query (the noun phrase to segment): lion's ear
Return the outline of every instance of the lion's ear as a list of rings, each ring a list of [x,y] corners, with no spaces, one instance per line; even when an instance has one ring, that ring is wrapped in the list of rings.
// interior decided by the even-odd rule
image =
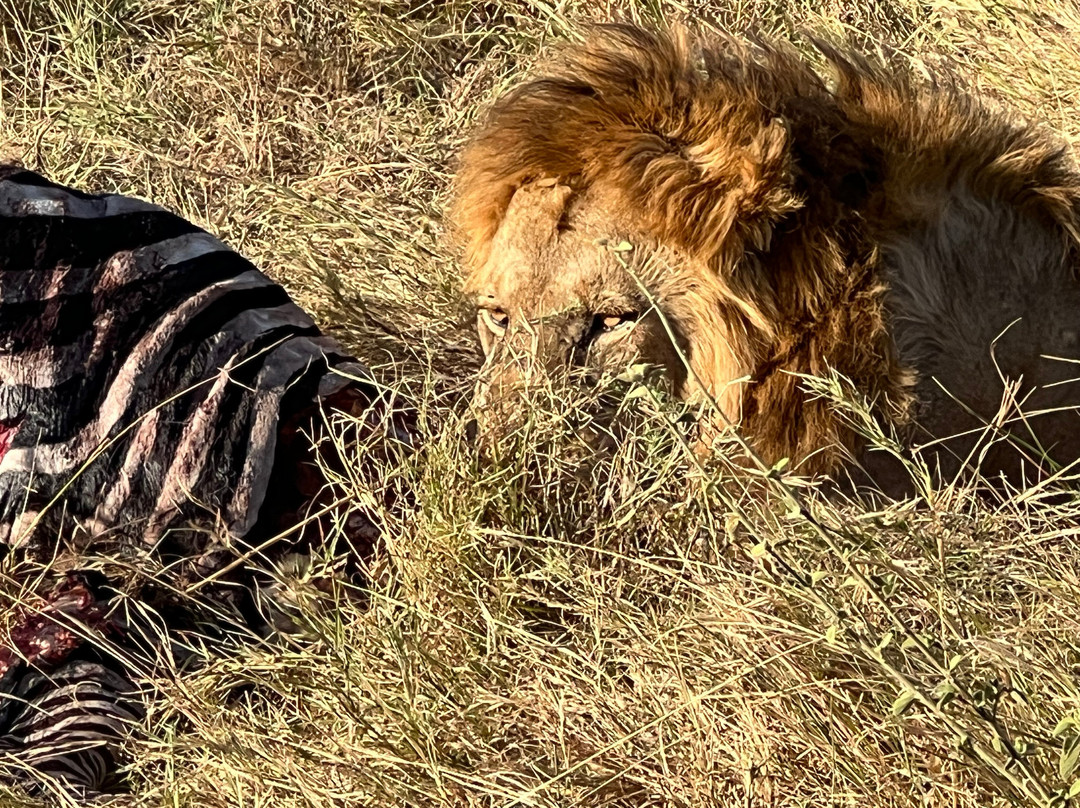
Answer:
[[[556,236],[572,191],[570,186],[552,177],[525,183],[514,191],[493,241],[493,249],[500,245],[512,245],[516,251],[529,254],[541,252]]]
[[[475,292],[481,277],[485,277],[499,266],[527,266],[536,262],[558,235],[568,201],[573,193],[571,185],[549,176],[538,180],[527,180],[504,188],[505,202],[497,205],[489,204],[480,210],[484,218],[474,223],[466,259],[468,268],[466,288]]]

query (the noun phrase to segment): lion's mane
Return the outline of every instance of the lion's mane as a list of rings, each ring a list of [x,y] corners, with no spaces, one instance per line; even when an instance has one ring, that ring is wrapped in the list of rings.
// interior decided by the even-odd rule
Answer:
[[[684,31],[654,32],[623,25],[600,26],[583,44],[572,46],[543,75],[519,86],[496,104],[462,154],[453,219],[463,239],[467,271],[482,266],[514,192],[529,181],[552,177],[579,190],[599,181],[618,191],[623,208],[633,211],[647,233],[712,267],[737,325],[726,336],[750,379],[738,415],[766,457],[808,457],[828,446],[852,447],[855,438],[826,403],[806,397],[797,374],[820,374],[831,368],[845,375],[898,426],[909,419],[913,373],[899,363],[885,308],[880,234],[899,232],[935,198],[927,188],[964,187],[1053,225],[1074,251],[1080,228],[1080,185],[1063,145],[1047,133],[976,99],[944,70],[927,80],[898,65],[875,61],[815,41],[829,69],[829,81],[789,46],[724,38],[705,41]],[[824,470],[835,464],[836,452],[824,451],[807,468]]]

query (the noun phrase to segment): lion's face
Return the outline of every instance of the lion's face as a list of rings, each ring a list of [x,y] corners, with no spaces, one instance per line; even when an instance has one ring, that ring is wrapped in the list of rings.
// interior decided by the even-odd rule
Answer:
[[[931,87],[900,71],[819,45],[837,76],[830,83],[790,49],[611,26],[566,52],[545,74],[525,83],[497,102],[462,154],[454,213],[488,364],[477,395],[479,421],[507,423],[538,411],[519,392],[562,375],[600,381],[633,365],[652,365],[676,396],[713,399],[719,408],[699,408],[704,443],[736,424],[766,464],[788,459],[804,474],[830,473],[864,454],[867,434],[886,427],[935,468],[954,469],[976,455],[974,434],[997,436],[1003,413],[1025,408],[1002,432],[1028,452],[1031,446],[1050,447],[1063,464],[1080,456],[1068,366],[1046,372],[1046,361],[1075,354],[1077,235],[1080,231],[1080,183],[1060,144],[963,96],[949,79]],[[1009,446],[1010,460],[988,457],[983,467],[1023,479],[1020,452]],[[556,395],[547,399],[560,413],[574,411]],[[559,424],[591,423],[592,411]],[[959,432],[970,443],[943,445]]]
[[[710,310],[700,302],[709,274],[673,249],[658,245],[621,213],[601,187],[593,186],[581,193],[553,180],[540,180],[517,189],[495,236],[486,260],[471,277],[467,288],[477,304],[477,328],[488,361],[477,391],[476,409],[483,427],[512,425],[520,414],[525,394],[532,385],[571,380],[589,385],[619,375],[633,366],[636,377],[648,368],[647,376],[679,396],[686,392],[688,375],[685,361],[693,357],[693,337],[711,327],[696,314]]]

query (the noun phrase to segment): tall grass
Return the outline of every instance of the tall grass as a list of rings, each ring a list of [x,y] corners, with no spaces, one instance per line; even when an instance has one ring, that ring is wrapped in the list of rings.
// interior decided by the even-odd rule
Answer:
[[[63,183],[148,197],[211,229],[261,265],[390,384],[419,403],[426,441],[419,453],[374,475],[385,491],[371,489],[370,454],[348,443],[345,421],[335,427],[351,470],[336,481],[344,495],[374,510],[386,538],[362,597],[316,585],[329,558],[288,556],[267,588],[289,631],[269,640],[240,632],[192,646],[193,664],[151,656],[139,662],[154,697],[144,727],[130,742],[125,805],[140,806],[913,806],[1066,805],[1080,791],[1079,504],[1053,487],[997,497],[959,484],[927,491],[921,500],[877,506],[823,500],[797,481],[694,455],[681,405],[619,389],[627,436],[612,459],[589,459],[589,394],[555,389],[488,463],[465,442],[466,399],[479,356],[441,216],[455,151],[487,100],[513,84],[555,40],[578,36],[591,19],[690,20],[701,26],[798,37],[806,31],[897,51],[919,63],[950,62],[976,88],[1080,141],[1080,12],[1073,2],[940,2],[515,0],[500,3],[337,0],[0,0],[0,158],[17,159]],[[81,560],[153,573],[151,558]],[[204,599],[199,615],[219,608],[206,593],[177,585],[179,597]],[[31,804],[18,791],[0,792],[0,804]]]

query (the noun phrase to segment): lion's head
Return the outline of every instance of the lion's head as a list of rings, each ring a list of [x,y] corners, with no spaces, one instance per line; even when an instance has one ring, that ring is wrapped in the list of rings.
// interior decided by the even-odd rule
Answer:
[[[739,424],[768,462],[791,457],[807,472],[829,471],[858,452],[860,438],[826,399],[807,393],[805,377],[837,373],[849,380],[878,417],[901,430],[910,429],[924,359],[898,323],[940,316],[938,312],[902,310],[936,303],[895,298],[891,288],[908,289],[922,275],[951,271],[949,255],[904,256],[912,231],[944,221],[954,181],[1057,231],[1058,262],[1069,248],[1059,234],[1076,219],[1075,180],[1063,165],[1060,147],[1004,117],[995,118],[948,86],[926,91],[907,76],[821,46],[840,77],[832,87],[789,48],[727,40],[704,44],[685,33],[656,33],[629,26],[604,26],[539,78],[526,82],[498,102],[462,154],[453,219],[465,243],[466,289],[478,308],[478,330],[489,363],[480,388],[481,410],[506,416],[529,379],[570,372],[589,379],[633,365],[655,365],[673,393],[713,399],[716,425]]]

